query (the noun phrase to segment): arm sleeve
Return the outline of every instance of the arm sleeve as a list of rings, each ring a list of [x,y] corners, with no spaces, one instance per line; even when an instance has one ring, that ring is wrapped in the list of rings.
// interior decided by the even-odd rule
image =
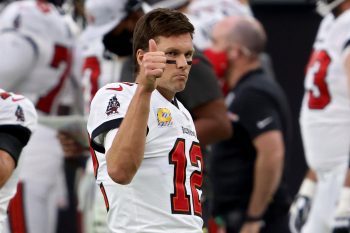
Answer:
[[[27,128],[20,125],[1,125],[0,128],[0,149],[6,151],[14,160],[16,165],[18,164],[17,163],[23,148],[28,142],[31,135],[31,131]]]
[[[267,95],[262,92],[255,90],[245,90],[243,96],[239,97],[235,102],[235,106],[231,106],[230,111],[233,109],[235,113],[239,114],[239,119],[240,123],[247,131],[252,139],[256,138],[256,137],[265,132],[272,130],[282,130],[282,125],[279,113],[274,104]]]
[[[223,97],[219,86],[218,81],[212,67],[208,60],[205,58],[203,54],[197,51],[193,58],[193,63],[186,86],[185,90],[177,94],[177,97],[191,113],[191,109],[195,108],[210,101]]]
[[[28,73],[30,73],[36,59],[36,50],[35,46],[33,42],[15,32],[5,32],[0,35],[0,45],[1,49],[0,58],[0,69],[1,87],[6,90],[10,91],[15,90],[15,88]]]

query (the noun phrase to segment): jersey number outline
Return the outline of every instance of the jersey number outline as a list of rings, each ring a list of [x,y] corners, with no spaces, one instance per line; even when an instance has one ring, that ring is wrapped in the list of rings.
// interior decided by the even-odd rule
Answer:
[[[188,194],[185,186],[187,162],[185,150],[185,140],[180,138],[176,140],[176,141],[174,146],[169,154],[169,164],[174,165],[174,176],[173,180],[174,186],[174,192],[170,196],[172,212],[174,214],[182,214],[191,215],[190,197]],[[203,176],[202,171],[195,171],[191,173],[190,179],[190,183],[192,199],[192,206],[194,214],[198,216],[202,216],[202,209],[200,200],[198,192],[201,188]],[[190,159],[192,166],[199,168],[199,161],[202,168],[203,164],[201,149],[199,143],[193,142],[189,151]]]
[[[313,74],[313,82],[314,86],[318,89],[319,94],[315,96],[315,92],[312,90],[308,91],[309,96],[308,101],[308,105],[309,109],[316,109],[320,110],[325,108],[331,101],[331,97],[326,80],[327,75],[328,67],[331,61],[331,58],[325,50],[318,51],[314,51],[311,56],[310,60],[308,64],[308,70],[313,68],[313,66],[318,65],[317,70]]]
[[[45,96],[41,96],[38,101],[36,105],[36,108],[46,113],[50,113],[52,109],[51,109],[54,101],[57,96],[62,88],[63,88],[65,80],[66,80],[70,72],[72,58],[70,49],[61,45],[56,44],[54,48],[54,54],[52,60],[50,64],[50,67],[57,69],[59,68],[61,64],[65,64],[65,68],[60,76],[58,84],[51,89]]]

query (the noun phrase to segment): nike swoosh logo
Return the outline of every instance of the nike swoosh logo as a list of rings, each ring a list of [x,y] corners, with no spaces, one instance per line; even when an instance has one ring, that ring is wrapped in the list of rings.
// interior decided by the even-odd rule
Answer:
[[[120,84],[117,88],[107,88],[107,90],[121,91],[123,90],[123,88]]]
[[[13,96],[12,101],[15,102],[25,99],[23,98],[25,97],[18,98],[14,98]]]
[[[268,117],[262,120],[257,122],[256,124],[259,129],[263,129],[264,128],[273,121],[273,119],[270,115],[270,117]]]

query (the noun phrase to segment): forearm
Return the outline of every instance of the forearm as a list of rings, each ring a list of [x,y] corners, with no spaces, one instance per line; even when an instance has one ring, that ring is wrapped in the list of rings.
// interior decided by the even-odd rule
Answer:
[[[11,175],[15,167],[15,165],[14,161],[10,155],[6,152],[2,150],[0,150],[0,187],[1,189]]]
[[[201,145],[204,146],[218,142],[218,141],[226,139],[230,137],[232,133],[232,128],[229,120],[227,116],[226,108],[223,99],[217,99],[203,105],[194,109],[193,110],[195,127],[196,127],[197,136],[199,140]]]
[[[227,126],[224,122],[216,120],[215,118],[202,118],[195,121],[195,127],[197,132],[197,136],[201,145],[204,146],[214,143],[220,140],[226,139],[230,133],[231,132],[230,125],[227,128]]]
[[[119,129],[110,149],[108,150],[106,155],[108,172],[112,179],[116,182],[122,184],[130,183],[141,163],[143,159],[146,136],[148,118],[150,109],[150,102],[151,92],[146,92],[139,86],[130,104],[127,112]]]
[[[257,159],[255,164],[254,181],[253,191],[251,197],[248,209],[247,214],[254,217],[263,215],[269,203],[272,199],[275,192],[280,182],[282,174],[283,166],[283,155],[277,154],[273,156],[264,154],[258,154]]]

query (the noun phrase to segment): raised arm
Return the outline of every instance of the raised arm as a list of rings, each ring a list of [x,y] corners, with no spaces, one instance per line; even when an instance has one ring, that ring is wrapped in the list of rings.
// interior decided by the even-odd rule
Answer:
[[[149,52],[143,54],[140,61],[145,73],[141,71],[138,80],[139,84],[131,101],[125,116],[113,141],[112,145],[106,154],[107,166],[109,176],[116,182],[120,184],[127,184],[131,182],[139,167],[144,157],[144,153],[148,118],[150,109],[150,101],[152,93],[156,87],[156,79],[162,75],[166,60],[164,52],[157,51],[157,46],[154,40],[152,38],[149,42]]]

